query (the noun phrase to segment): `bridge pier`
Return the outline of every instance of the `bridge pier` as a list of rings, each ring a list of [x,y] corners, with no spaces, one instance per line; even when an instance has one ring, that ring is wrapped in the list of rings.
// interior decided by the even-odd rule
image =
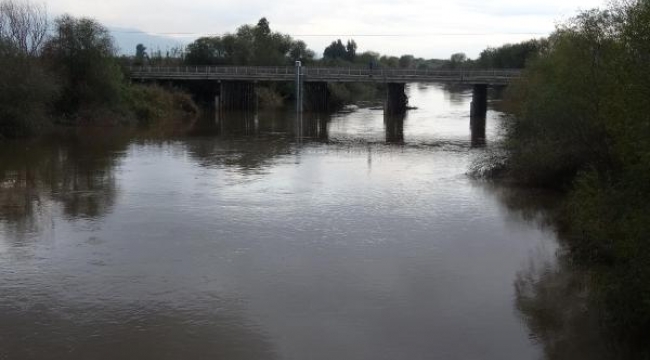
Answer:
[[[219,103],[219,110],[223,111],[240,110],[251,110],[256,108],[255,84],[253,82],[245,81],[221,81],[219,95],[218,99]]]
[[[405,83],[387,83],[387,97],[385,109],[386,114],[391,115],[396,115],[405,114],[407,109],[408,102],[408,98],[405,93]]]
[[[474,84],[473,89],[472,100],[470,114],[471,118],[485,118],[487,113],[487,84]]]
[[[471,147],[476,148],[484,147],[486,144],[486,117],[471,117],[470,123],[471,137]]]
[[[303,100],[304,110],[311,112],[327,112],[329,109],[330,97],[330,93],[327,82],[305,82],[303,85],[303,93],[304,97]]]
[[[394,115],[386,114],[384,116],[385,131],[386,139],[386,143],[391,144],[404,144],[404,126],[405,114]]]

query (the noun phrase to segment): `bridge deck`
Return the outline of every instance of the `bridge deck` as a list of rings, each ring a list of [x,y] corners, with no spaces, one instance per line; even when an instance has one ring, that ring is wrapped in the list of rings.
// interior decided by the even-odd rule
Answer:
[[[437,82],[498,85],[505,85],[520,76],[520,70],[455,70],[377,69],[353,68],[321,68],[301,67],[302,81],[309,82],[351,82],[384,83]],[[133,67],[129,69],[131,78],[141,80],[225,80],[286,82],[295,80],[295,67],[223,67],[201,66],[186,66],[184,67]]]

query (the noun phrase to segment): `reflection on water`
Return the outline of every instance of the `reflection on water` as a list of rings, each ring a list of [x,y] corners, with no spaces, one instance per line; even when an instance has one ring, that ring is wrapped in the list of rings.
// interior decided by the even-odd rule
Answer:
[[[128,145],[128,140],[119,135],[113,135],[97,130],[85,130],[82,134],[67,136],[62,142],[22,143],[12,143],[4,145],[0,154],[0,225],[4,225],[8,231],[19,237],[36,231],[47,224],[47,211],[54,204],[60,204],[63,215],[70,219],[81,218],[96,219],[105,215],[113,205],[118,191],[114,175],[114,168]]]
[[[572,265],[570,255],[562,242],[548,247],[539,247],[531,251],[528,261],[517,274],[514,284],[515,290],[516,308],[530,330],[530,337],[544,349],[544,359],[554,360],[585,359],[621,359],[632,358],[627,356],[610,341],[602,329],[602,314],[589,291],[590,273]],[[559,202],[559,194],[501,187],[488,187],[489,194],[496,195],[505,208],[510,217],[532,223],[539,227],[556,232],[556,227]]]
[[[361,109],[329,115],[270,112],[209,115],[186,134],[170,138],[88,131],[43,141],[0,144],[0,359],[222,358],[227,359],[523,359],[540,358],[544,351],[532,341],[515,308],[526,314],[549,298],[539,298],[536,286],[545,280],[521,271],[533,249],[556,246],[554,232],[516,216],[498,189],[472,182],[464,175],[473,157],[498,137],[499,115],[492,111],[481,128],[470,127],[468,91],[460,90],[451,95],[440,86],[422,85],[409,89],[410,103],[418,107],[403,118],[385,118],[381,110]],[[545,336],[534,337],[548,349]]]
[[[614,357],[604,335],[600,330],[600,320],[599,315],[590,299],[588,289],[588,275],[572,268],[566,254],[560,254],[554,258],[540,252],[537,257],[532,258],[528,267],[520,271],[515,282],[517,308],[531,331],[531,337],[543,347],[546,359],[552,360],[567,359],[613,359]]]

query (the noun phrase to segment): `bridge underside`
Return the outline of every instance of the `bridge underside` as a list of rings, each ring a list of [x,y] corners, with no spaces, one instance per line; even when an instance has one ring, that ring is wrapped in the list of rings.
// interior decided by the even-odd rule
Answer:
[[[255,85],[253,82],[241,81],[221,81],[217,104],[218,109],[225,111],[244,110],[255,109],[257,102],[255,91]]]
[[[303,109],[310,112],[326,112],[331,110],[330,100],[331,96],[327,82],[309,82],[303,84],[303,91],[304,95],[303,102]]]
[[[218,109],[222,111],[229,111],[254,110],[257,106],[257,96],[256,89],[257,81],[231,80],[212,81],[208,80],[195,81],[162,79],[158,80],[148,79],[148,81],[154,81],[164,84],[170,84],[183,87],[194,93],[195,97],[203,102],[211,103]],[[318,82],[303,82],[302,86],[304,95],[302,99],[304,110],[310,112],[327,112],[332,109],[330,90],[326,81]],[[405,92],[405,82],[387,83],[386,89],[385,112],[387,116],[404,115],[408,108],[408,98]],[[488,84],[473,84],[472,101],[470,111],[470,116],[473,122],[485,119],[487,111],[487,98]]]

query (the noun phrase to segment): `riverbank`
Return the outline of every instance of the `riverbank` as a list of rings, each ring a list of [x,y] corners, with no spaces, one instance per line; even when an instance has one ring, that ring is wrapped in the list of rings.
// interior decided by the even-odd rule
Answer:
[[[2,16],[9,17],[13,15],[4,12],[18,11],[29,15],[30,22],[23,24],[11,24],[13,33],[24,34],[25,38],[0,36],[0,139],[32,137],[48,132],[55,126],[103,126],[134,125],[165,126],[171,122],[196,117],[198,109],[190,97],[179,91],[153,86],[134,85],[129,82],[117,60],[115,47],[107,29],[93,20],[65,15],[56,19],[52,34],[38,33],[36,24],[48,22],[47,16],[37,5],[25,4],[1,6]]]
[[[506,104],[511,115],[505,125],[506,137],[500,148],[481,165],[477,166],[490,176],[525,185],[558,189],[565,194],[558,226],[566,238],[572,264],[585,270],[589,276],[590,302],[599,308],[603,326],[620,345],[630,349],[627,358],[648,358],[650,351],[647,335],[650,331],[650,205],[650,146],[647,140],[650,133],[650,112],[648,108],[650,70],[643,57],[649,52],[645,39],[650,35],[650,3],[638,1],[605,9],[584,12],[560,27],[549,39],[549,46],[529,62],[522,80],[509,88]]]

